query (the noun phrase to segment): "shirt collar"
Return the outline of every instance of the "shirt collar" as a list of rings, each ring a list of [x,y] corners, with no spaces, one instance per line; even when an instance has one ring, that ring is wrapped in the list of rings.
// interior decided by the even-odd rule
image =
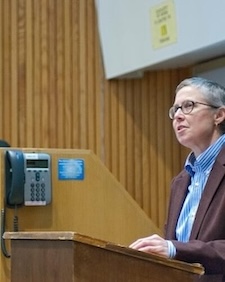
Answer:
[[[219,138],[202,153],[196,158],[193,152],[190,153],[187,158],[185,164],[185,168],[188,173],[192,176],[193,176],[196,171],[201,171],[207,173],[209,173],[214,163],[216,158],[220,151],[222,146],[225,145],[225,134]]]

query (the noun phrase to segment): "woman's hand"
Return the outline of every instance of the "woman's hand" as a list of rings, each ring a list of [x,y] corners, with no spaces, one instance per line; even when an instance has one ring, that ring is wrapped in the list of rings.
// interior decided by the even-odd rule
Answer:
[[[139,239],[131,244],[129,247],[139,251],[144,251],[142,252],[157,254],[168,258],[168,246],[167,241],[158,235],[156,234],[153,235],[148,237],[147,237]]]

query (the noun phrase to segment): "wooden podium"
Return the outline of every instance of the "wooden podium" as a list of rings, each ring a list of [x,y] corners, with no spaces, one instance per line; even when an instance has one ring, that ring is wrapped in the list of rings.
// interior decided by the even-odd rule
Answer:
[[[123,246],[113,244],[100,240],[78,234],[74,232],[9,232],[4,234],[4,239],[11,239],[11,282],[65,282],[121,282],[143,282],[148,281],[161,282],[174,282],[178,281],[187,282],[198,280],[199,275],[203,274],[204,270],[200,265],[190,264],[140,252]]]

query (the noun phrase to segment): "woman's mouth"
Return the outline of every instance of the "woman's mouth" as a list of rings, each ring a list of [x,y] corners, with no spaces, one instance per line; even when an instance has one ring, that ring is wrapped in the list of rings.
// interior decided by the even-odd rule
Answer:
[[[185,125],[180,125],[178,126],[177,127],[177,132],[180,132],[187,127],[183,126]]]

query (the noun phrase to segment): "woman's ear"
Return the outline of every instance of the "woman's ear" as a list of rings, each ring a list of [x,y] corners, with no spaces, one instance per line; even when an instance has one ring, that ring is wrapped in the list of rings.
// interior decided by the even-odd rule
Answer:
[[[215,119],[215,124],[217,125],[221,123],[225,120],[225,107],[220,107],[216,112],[215,117],[214,115]]]

